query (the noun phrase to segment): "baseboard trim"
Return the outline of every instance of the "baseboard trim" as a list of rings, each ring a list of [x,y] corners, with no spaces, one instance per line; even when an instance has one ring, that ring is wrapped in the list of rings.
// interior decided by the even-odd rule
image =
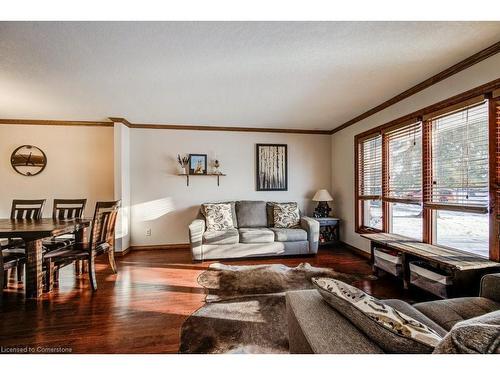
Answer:
[[[129,253],[131,251],[131,247],[126,248],[125,250],[121,251],[115,251],[115,253],[114,253],[116,257],[122,257]]]
[[[166,250],[179,249],[186,250],[190,248],[190,245],[187,243],[183,243],[181,244],[172,244],[150,245],[134,245],[129,248],[131,252],[132,251],[154,250]]]
[[[340,241],[341,244],[351,251],[367,259],[370,259],[370,253],[369,253],[358,248],[348,244],[342,241]]]

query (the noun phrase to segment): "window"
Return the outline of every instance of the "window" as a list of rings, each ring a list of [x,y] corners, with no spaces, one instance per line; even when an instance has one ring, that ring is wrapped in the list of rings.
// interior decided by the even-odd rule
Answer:
[[[408,204],[394,203],[390,203],[390,223],[389,232],[412,238],[422,241],[423,215],[423,209],[421,205]]]
[[[485,103],[474,107],[469,108],[431,120],[432,126],[431,132],[432,136],[432,183],[431,196],[426,206],[430,208],[434,208],[463,211],[472,211],[486,214],[488,206],[488,189],[489,183],[488,172],[489,168],[488,161],[488,107]]]
[[[489,257],[489,252],[488,240],[489,236],[489,220],[488,215],[468,212],[463,212],[444,210],[436,210],[434,214],[436,218],[436,234],[435,243],[437,244],[471,252],[484,257]]]
[[[379,200],[362,200],[363,208],[363,226],[367,228],[371,228],[375,229],[382,230],[382,202]]]
[[[405,123],[379,127],[372,133],[366,132],[356,137],[356,187],[356,228],[359,232],[380,231],[394,233],[426,242],[463,250],[500,262],[500,90],[486,100],[481,96],[444,108],[440,106],[437,112],[427,114],[423,111],[422,117],[408,120],[409,116],[405,116]]]
[[[434,243],[448,246],[472,252],[484,256],[488,256],[489,241],[488,239],[489,169],[488,116],[488,103],[482,103],[431,120],[432,185],[429,198],[424,207],[434,209],[435,223]]]
[[[387,168],[383,201],[390,203],[388,207],[389,222],[389,232],[403,235],[417,239],[422,240],[422,230],[423,226],[422,217],[422,131],[421,122],[415,122],[405,126],[400,126],[395,129],[384,132],[387,151]]]
[[[359,141],[358,152],[358,160],[357,164],[358,168],[358,185],[357,190],[359,211],[359,215],[357,227],[360,228],[382,230],[382,209],[381,205],[382,191],[382,138],[380,134]]]

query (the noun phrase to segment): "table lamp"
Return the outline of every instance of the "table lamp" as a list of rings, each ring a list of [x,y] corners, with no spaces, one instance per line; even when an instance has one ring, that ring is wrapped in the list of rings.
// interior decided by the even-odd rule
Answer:
[[[325,189],[321,189],[317,191],[312,200],[318,202],[318,206],[316,207],[314,211],[313,216],[317,218],[321,218],[328,217],[331,210],[331,209],[328,205],[327,201],[333,201],[333,199],[329,192]]]

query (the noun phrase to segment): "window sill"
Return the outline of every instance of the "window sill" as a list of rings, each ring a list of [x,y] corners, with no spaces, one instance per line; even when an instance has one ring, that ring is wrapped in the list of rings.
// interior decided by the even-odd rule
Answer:
[[[355,230],[356,233],[361,234],[378,233],[383,233],[383,231],[382,230],[368,227],[360,227]]]

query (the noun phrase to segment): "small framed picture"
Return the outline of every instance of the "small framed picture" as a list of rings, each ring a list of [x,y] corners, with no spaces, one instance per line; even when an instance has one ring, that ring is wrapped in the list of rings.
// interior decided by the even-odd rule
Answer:
[[[189,154],[189,174],[207,174],[207,155],[205,154]]]

